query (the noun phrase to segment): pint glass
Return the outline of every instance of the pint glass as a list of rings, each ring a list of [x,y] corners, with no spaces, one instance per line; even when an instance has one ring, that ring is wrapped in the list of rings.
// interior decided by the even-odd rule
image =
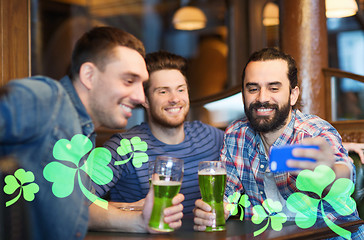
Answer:
[[[206,231],[210,232],[213,231],[221,231],[225,230],[225,226],[224,205],[223,201],[226,183],[226,169],[225,162],[217,161],[204,161],[199,163],[198,174],[199,180],[199,184],[202,200],[210,205],[213,213],[215,214],[215,221],[212,226],[206,227]]]
[[[148,161],[148,173],[149,183],[150,187],[152,183],[152,178],[154,171],[154,169],[155,161]]]
[[[172,206],[172,199],[176,196],[180,189],[182,181],[184,168],[183,167],[183,160],[171,157],[163,156],[158,156],[155,162],[152,180],[154,191],[154,202],[151,217],[149,223],[149,227],[155,230],[165,232],[169,232],[175,229],[170,228],[168,224],[164,222],[164,217],[163,210],[168,207]]]

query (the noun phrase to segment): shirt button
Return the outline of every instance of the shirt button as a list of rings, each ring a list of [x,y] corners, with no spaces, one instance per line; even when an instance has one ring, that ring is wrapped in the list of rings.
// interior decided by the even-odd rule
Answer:
[[[263,195],[263,191],[260,191],[260,194]]]
[[[264,166],[263,164],[259,166],[261,167],[259,168],[262,168],[263,170]]]

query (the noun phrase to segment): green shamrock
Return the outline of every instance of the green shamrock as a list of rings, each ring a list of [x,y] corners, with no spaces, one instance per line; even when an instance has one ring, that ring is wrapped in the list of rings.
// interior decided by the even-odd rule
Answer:
[[[127,139],[123,139],[120,141],[120,145],[117,149],[117,153],[121,156],[131,153],[129,158],[125,160],[121,161],[115,161],[115,165],[119,165],[124,164],[133,158],[132,163],[135,167],[139,168],[143,165],[142,164],[148,161],[148,156],[145,152],[147,149],[147,143],[143,141],[138,137],[134,137],[130,139],[130,141]],[[143,152],[138,152],[138,151],[142,151]]]
[[[265,199],[267,200],[263,201],[262,205],[257,205],[253,207],[253,211],[252,222],[255,224],[259,224],[268,217],[268,220],[266,225],[262,228],[261,229],[254,232],[254,236],[256,236],[260,234],[266,230],[269,225],[269,224],[271,220],[272,229],[276,231],[280,231],[282,228],[282,224],[287,221],[287,216],[283,213],[281,213],[282,209],[282,204],[278,201],[274,201],[271,199]]]
[[[338,214],[346,216],[353,213],[356,208],[356,204],[354,200],[351,196],[354,190],[354,185],[351,180],[344,178],[337,179],[334,183],[335,177],[335,173],[329,166],[321,165],[316,167],[314,171],[306,170],[301,171],[299,175],[297,176],[296,185],[299,190],[316,193],[319,197],[319,199],[309,197],[309,196],[301,192],[297,192],[288,197],[287,202],[287,206],[290,211],[296,212],[295,221],[297,225],[302,228],[308,228],[314,225],[317,219],[317,215],[318,209],[320,209],[325,223],[337,234],[345,238],[350,239],[352,233],[338,226],[328,219],[325,213],[324,208],[323,201],[325,201],[331,205]],[[323,197],[323,192],[326,187],[332,183],[333,182],[329,192]]]
[[[247,194],[242,195],[238,192],[233,193],[235,194],[229,196],[228,198],[228,202],[227,209],[230,211],[231,215],[236,215],[238,212],[238,208],[239,206],[241,210],[240,219],[242,221],[244,217],[244,207],[249,207],[251,204],[249,200],[249,198]]]
[[[85,161],[80,161],[82,157],[92,149],[92,142],[85,136],[81,134],[77,134],[69,141],[66,139],[62,139],[56,142],[53,149],[53,157],[61,162],[54,161],[46,165],[43,171],[44,178],[49,182],[53,182],[52,191],[55,196],[61,198],[69,196],[73,191],[75,184],[74,182],[76,178],[81,190],[90,201],[106,209],[108,206],[108,202],[91,193],[83,184],[81,180],[81,169],[84,175],[86,173],[96,184],[103,185],[109,183],[113,177],[113,172],[108,166],[111,160],[111,153],[105,148],[97,148],[93,149]]]
[[[3,189],[5,193],[9,195],[14,193],[19,187],[20,189],[19,194],[13,199],[6,202],[6,207],[7,207],[15,203],[20,197],[23,191],[24,199],[27,201],[33,201],[35,197],[35,192],[36,194],[39,190],[39,186],[35,183],[33,183],[35,179],[34,174],[30,171],[26,171],[23,169],[18,169],[14,174],[14,175],[15,176],[11,175],[6,176],[4,180],[6,184]]]

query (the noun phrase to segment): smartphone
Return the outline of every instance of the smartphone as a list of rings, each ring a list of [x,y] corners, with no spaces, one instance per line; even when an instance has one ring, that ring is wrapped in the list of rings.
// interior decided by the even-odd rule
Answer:
[[[285,145],[271,148],[270,157],[270,164],[269,164],[271,172],[280,172],[291,171],[300,170],[300,169],[288,167],[286,163],[288,159],[296,160],[301,161],[310,161],[314,162],[317,160],[310,158],[304,158],[294,157],[292,154],[292,150],[296,148],[306,148],[319,149],[319,147],[315,145],[307,145],[296,144],[292,145]]]

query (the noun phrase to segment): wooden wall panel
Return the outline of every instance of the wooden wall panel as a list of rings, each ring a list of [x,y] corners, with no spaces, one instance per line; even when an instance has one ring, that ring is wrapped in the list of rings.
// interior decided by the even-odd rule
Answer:
[[[4,85],[10,80],[16,78],[26,77],[30,75],[30,0],[0,0],[0,56],[1,54],[0,63],[0,86]]]
[[[364,124],[362,120],[356,120],[358,121],[353,121],[333,122],[332,124],[338,131],[342,137],[343,142],[351,142],[364,143]]]

